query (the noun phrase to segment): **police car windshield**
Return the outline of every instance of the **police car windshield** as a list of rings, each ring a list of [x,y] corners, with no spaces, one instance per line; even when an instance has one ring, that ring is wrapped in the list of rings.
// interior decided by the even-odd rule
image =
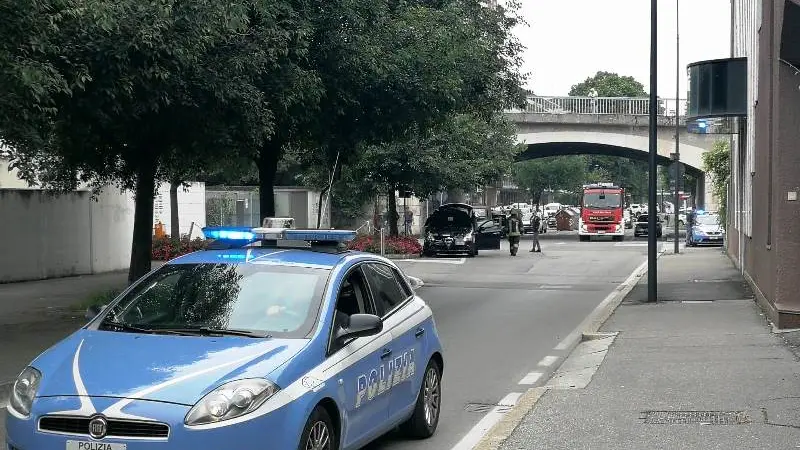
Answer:
[[[713,226],[720,225],[719,216],[715,215],[698,215],[696,218],[696,224],[701,225],[709,225]]]
[[[232,330],[244,336],[249,330],[255,337],[266,336],[293,338],[305,338],[314,328],[330,270],[260,264],[217,264],[207,263],[166,265],[139,283],[110,310],[103,322],[124,324],[128,326],[156,332],[172,330],[190,331],[197,330],[199,335],[205,330]]]

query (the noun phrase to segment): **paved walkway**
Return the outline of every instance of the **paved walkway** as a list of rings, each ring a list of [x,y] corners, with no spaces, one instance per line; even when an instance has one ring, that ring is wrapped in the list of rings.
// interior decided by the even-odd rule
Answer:
[[[719,249],[685,249],[681,255],[664,254],[659,260],[659,291],[662,302],[655,304],[642,303],[646,298],[646,276],[600,331],[610,334],[580,344],[556,373],[534,408],[501,446],[503,450],[540,449],[787,449],[800,447],[800,363],[781,335],[774,334],[738,273]]]

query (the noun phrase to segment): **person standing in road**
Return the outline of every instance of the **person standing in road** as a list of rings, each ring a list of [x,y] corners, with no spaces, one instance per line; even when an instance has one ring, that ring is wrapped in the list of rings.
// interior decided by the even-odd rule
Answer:
[[[532,247],[530,252],[541,252],[541,247],[539,241],[539,234],[541,226],[541,218],[539,214],[538,207],[532,216],[533,240]]]
[[[510,252],[511,256],[516,256],[518,250],[521,237],[521,230],[522,224],[520,211],[515,208],[511,212],[508,222],[508,238],[510,246]]]

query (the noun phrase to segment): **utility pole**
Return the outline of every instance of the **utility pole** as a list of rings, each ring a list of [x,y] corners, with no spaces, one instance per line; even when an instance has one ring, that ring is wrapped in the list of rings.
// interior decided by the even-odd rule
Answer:
[[[675,168],[674,211],[674,253],[679,254],[679,194],[682,177],[681,169],[679,144],[680,124],[680,106],[679,102],[680,96],[680,72],[679,27],[679,6],[680,0],[676,0],[676,87],[675,142],[675,160],[673,164]]]
[[[657,0],[651,0],[651,19],[650,24],[651,28],[650,45],[650,84],[649,107],[649,168],[648,211],[648,302],[657,302],[657,239],[656,235],[657,171],[657,116],[658,110],[657,81],[657,15]]]

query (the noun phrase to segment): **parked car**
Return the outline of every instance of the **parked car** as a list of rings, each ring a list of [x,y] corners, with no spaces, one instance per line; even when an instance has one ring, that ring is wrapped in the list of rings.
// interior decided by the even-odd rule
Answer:
[[[422,251],[422,256],[434,256],[440,254],[465,254],[470,257],[477,256],[480,249],[500,249],[500,242],[502,238],[502,229],[492,218],[478,219],[470,205],[458,203],[444,204],[436,209],[425,222],[425,238]]]
[[[89,323],[37,357],[15,380],[7,410],[4,449],[37,450],[211,449],[250,448],[334,450],[360,448],[399,426],[413,439],[426,438],[435,434],[441,409],[441,380],[444,358],[432,312],[396,264],[377,255],[346,250],[342,245],[357,233],[344,230],[284,230],[257,227],[249,234],[233,232],[242,245],[196,252],[178,258],[141,278],[105,307],[93,306],[86,311]],[[289,243],[305,240],[306,246]]]
[[[707,213],[703,211],[698,211],[689,215],[689,225],[686,236],[686,244],[693,247],[699,245],[724,245],[725,232],[719,215],[714,213]]]
[[[649,224],[649,218],[648,214],[640,214],[638,217],[634,227],[634,236],[637,237],[644,236],[648,236]],[[656,237],[662,237],[663,229],[663,224],[660,217],[656,215]]]

